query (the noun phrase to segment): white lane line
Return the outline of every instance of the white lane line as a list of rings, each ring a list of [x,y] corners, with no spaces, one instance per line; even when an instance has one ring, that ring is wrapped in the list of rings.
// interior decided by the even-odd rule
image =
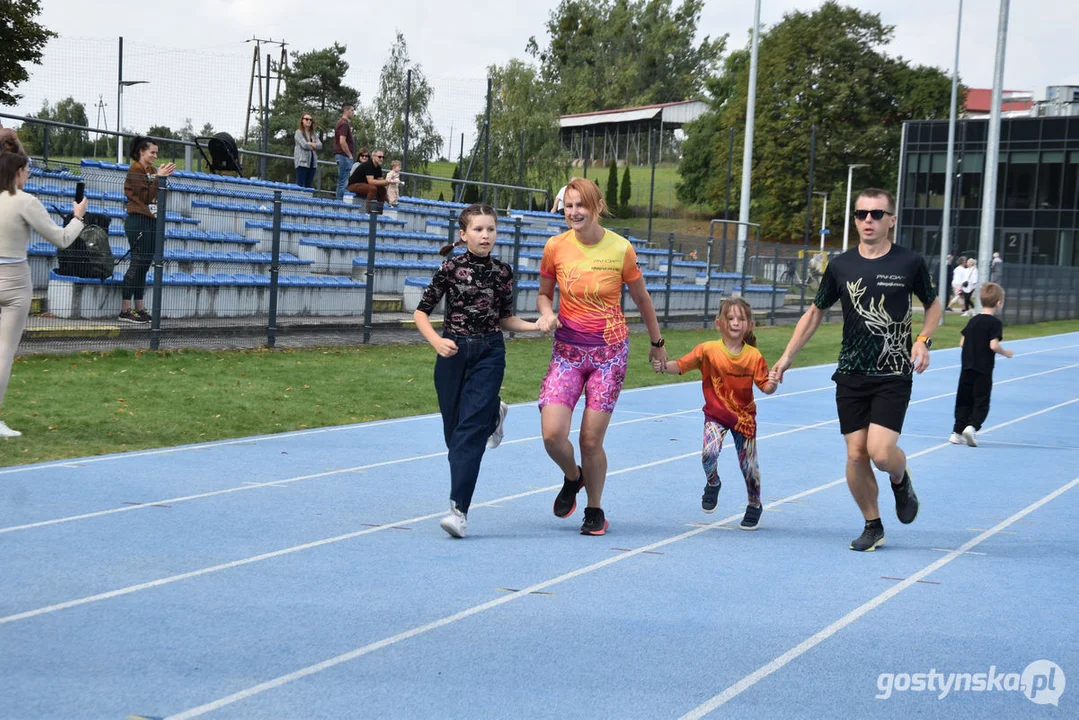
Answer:
[[[755,685],[841,630],[849,626],[862,617],[913,585],[995,535],[1004,532],[1007,527],[1045,505],[1079,484],[1079,476],[1023,509],[933,562],[816,633],[804,641],[743,678],[709,700],[683,715],[679,720],[699,720]]]
[[[430,414],[343,425],[245,437],[228,440],[212,441],[172,447],[63,460],[51,463],[27,465],[4,469],[0,469],[0,476],[56,468],[77,468],[87,464],[161,455],[268,441],[275,441],[296,437],[370,428],[421,420],[439,418],[438,414]],[[1045,336],[1009,340],[1009,345],[1027,342],[1067,337],[1077,333],[1061,333]],[[666,388],[680,383],[668,383],[624,390],[621,394],[626,394]],[[787,373],[798,372],[831,367],[834,363],[790,368]],[[1079,345],[1066,345],[1017,355],[1035,354],[1073,348]],[[515,404],[510,407],[535,407],[536,401]],[[946,353],[959,348],[943,348],[931,354]],[[959,366],[948,366],[937,370],[951,369]],[[932,367],[927,372],[935,371]],[[818,391],[812,390],[799,393]]]
[[[318,663],[256,685],[203,705],[169,716],[165,720],[187,720],[213,711],[291,682],[314,674],[430,631],[449,625],[536,592],[628,559],[715,529],[732,529],[724,525],[739,519],[739,513],[639,548],[634,549],[517,591],[426,624],[375,642]],[[845,477],[795,494],[773,503],[765,504],[765,509],[773,510],[777,506],[845,483]],[[1016,418],[986,430],[990,432],[1054,410],[1079,400],[1072,400]],[[949,560],[967,551],[982,540],[975,538],[942,560]],[[922,578],[916,574],[888,591],[893,594]],[[909,460],[948,446],[945,443],[910,455]],[[1020,515],[1009,518],[1009,523],[1019,519]],[[1079,483],[1079,477],[1068,485]]]
[[[345,469],[337,469],[301,476],[258,483],[246,482],[240,486],[191,495],[148,502],[142,505],[125,506],[19,525],[0,528],[0,534],[37,528],[75,521],[140,510],[155,504],[174,504],[239,492],[259,489],[266,486],[282,487],[290,483],[322,478],[340,474],[364,471],[376,468],[446,456],[447,451],[377,462]],[[700,408],[659,414],[611,423],[609,427],[614,427],[698,413]],[[996,386],[1079,367],[1079,362],[1068,366],[999,381]],[[796,427],[795,432],[822,427],[837,423],[837,419]],[[954,396],[954,391],[912,401],[911,405]],[[503,446],[540,440],[542,435],[504,441]],[[786,397],[799,393],[768,396],[760,400]],[[698,451],[678,457],[690,457],[700,453]],[[788,433],[776,433],[768,437],[775,437]],[[580,432],[578,427],[571,432]],[[816,392],[812,390],[800,392]]]

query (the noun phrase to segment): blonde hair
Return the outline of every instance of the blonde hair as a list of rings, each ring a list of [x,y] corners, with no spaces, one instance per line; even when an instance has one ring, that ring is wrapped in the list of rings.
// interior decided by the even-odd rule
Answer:
[[[1004,300],[1004,290],[999,284],[991,282],[986,282],[981,286],[979,294],[980,301],[983,307],[992,308],[997,306]]]
[[[743,341],[750,346],[757,347],[757,340],[753,330],[755,325],[752,308],[748,302],[742,297],[724,299],[721,303],[717,314],[716,321],[719,326],[722,333],[727,334],[729,331],[727,316],[730,311],[735,308],[740,308],[744,317],[746,320],[747,328],[743,335]]]

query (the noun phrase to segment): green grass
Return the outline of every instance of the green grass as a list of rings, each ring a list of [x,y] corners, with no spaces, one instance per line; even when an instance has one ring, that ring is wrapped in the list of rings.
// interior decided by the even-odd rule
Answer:
[[[25,436],[0,442],[0,466],[120,452],[437,412],[432,376],[435,353],[426,345],[300,350],[215,352],[185,351],[156,353],[121,351],[63,356],[33,356],[16,359],[1,418]],[[507,403],[535,400],[550,357],[550,339],[518,339],[508,343],[507,372],[502,394]],[[699,374],[680,378],[653,374],[646,361],[648,345],[643,336],[634,336],[626,388],[682,381],[699,382]],[[841,335],[840,324],[823,325],[797,360],[801,366],[835,362]],[[770,363],[778,358],[792,333],[792,326],[758,328],[759,346]],[[1079,330],[1079,320],[1008,327],[1006,340]],[[715,331],[667,331],[669,354],[676,358],[700,342],[716,338]],[[936,333],[936,348],[957,346],[962,323],[951,320]]]

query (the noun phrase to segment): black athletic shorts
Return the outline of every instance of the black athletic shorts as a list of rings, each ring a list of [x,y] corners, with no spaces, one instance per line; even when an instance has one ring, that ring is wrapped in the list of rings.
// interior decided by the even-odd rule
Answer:
[[[869,375],[850,375],[835,373],[832,378],[836,383],[836,402],[841,433],[845,435],[866,428],[872,423],[901,433],[912,390],[912,377],[904,375],[873,376]]]

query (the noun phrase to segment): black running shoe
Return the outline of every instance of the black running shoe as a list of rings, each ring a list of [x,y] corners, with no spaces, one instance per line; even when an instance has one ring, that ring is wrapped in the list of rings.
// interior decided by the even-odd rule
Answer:
[[[609,524],[605,519],[604,511],[600,508],[585,507],[584,512],[584,521],[581,527],[580,534],[587,535],[600,536],[605,534]]]
[[[885,537],[883,527],[869,522],[867,522],[861,535],[850,543],[850,549],[855,551],[864,552],[871,552],[885,544]]]
[[[573,480],[564,477],[564,485],[556,497],[553,506],[553,511],[556,516],[562,518],[569,517],[575,511],[577,494],[584,485],[583,471],[579,466],[577,479]]]
[[[911,524],[917,516],[919,509],[919,501],[912,486],[909,470],[905,470],[903,478],[899,485],[890,483],[895,496],[897,517],[902,524]]]
[[[743,519],[739,525],[742,530],[752,531],[758,529],[760,520],[763,510],[763,506],[747,505]]]
[[[706,513],[714,513],[717,507],[719,494],[721,487],[721,481],[718,481],[716,485],[706,485],[703,492],[701,504],[702,504],[702,510]]]

